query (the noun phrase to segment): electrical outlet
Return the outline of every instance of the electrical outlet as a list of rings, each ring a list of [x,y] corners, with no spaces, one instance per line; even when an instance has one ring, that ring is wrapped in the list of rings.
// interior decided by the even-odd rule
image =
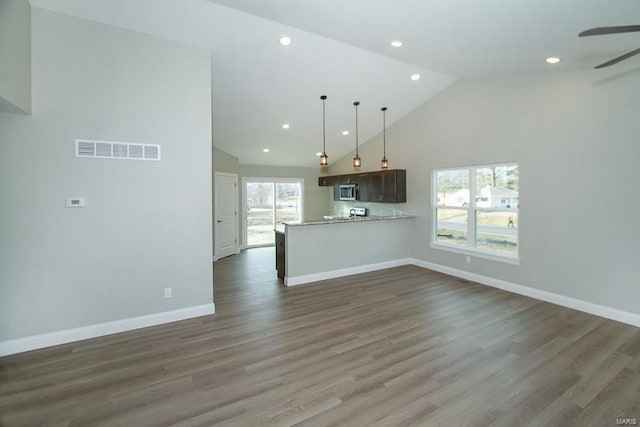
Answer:
[[[467,264],[470,264],[471,262],[471,258],[470,256],[466,256],[466,260],[465,260]]]
[[[172,288],[165,288],[164,291],[164,297],[167,298],[172,298]]]

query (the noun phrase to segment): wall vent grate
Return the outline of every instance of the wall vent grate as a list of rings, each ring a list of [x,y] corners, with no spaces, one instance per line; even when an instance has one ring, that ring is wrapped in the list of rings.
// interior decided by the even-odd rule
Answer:
[[[157,161],[161,160],[161,152],[160,145],[148,144],[141,144],[118,142],[98,141],[75,139],[75,147],[76,157],[100,158],[123,159],[148,160],[153,160]]]

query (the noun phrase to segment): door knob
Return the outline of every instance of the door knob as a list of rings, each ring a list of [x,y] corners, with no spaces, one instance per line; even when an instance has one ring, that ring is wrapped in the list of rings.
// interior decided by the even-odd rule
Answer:
[[[219,223],[224,222],[222,220],[218,219],[217,222]]]

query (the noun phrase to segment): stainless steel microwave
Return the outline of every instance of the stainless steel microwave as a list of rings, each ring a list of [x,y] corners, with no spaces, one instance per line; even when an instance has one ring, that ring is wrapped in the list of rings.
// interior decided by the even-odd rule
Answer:
[[[357,198],[357,184],[343,184],[339,186],[339,200],[351,201],[355,201]]]

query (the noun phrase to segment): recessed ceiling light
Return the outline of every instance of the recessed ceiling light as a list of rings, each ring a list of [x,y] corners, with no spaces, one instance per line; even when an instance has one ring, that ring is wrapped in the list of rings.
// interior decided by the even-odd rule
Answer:
[[[317,157],[321,156],[322,153],[320,152],[316,152],[316,156],[319,156]]]
[[[266,153],[270,152],[270,149],[269,148],[265,148],[262,150],[265,154]]]
[[[290,127],[291,126],[287,123],[286,123],[282,125],[282,128],[285,129],[289,129]]]
[[[547,59],[546,57],[546,62],[550,64],[556,64],[560,62],[561,61],[559,57],[548,57]]]
[[[288,46],[292,43],[292,39],[291,38],[287,36],[282,36],[279,41],[282,46]]]
[[[342,135],[345,136],[349,135],[350,132],[348,130],[344,130],[343,132],[342,130]]]
[[[410,78],[411,78],[412,81],[416,81],[420,79],[421,77],[421,75],[417,73],[413,74],[412,74]]]
[[[390,42],[391,46],[398,48],[403,46],[403,42],[399,40],[394,40]]]

